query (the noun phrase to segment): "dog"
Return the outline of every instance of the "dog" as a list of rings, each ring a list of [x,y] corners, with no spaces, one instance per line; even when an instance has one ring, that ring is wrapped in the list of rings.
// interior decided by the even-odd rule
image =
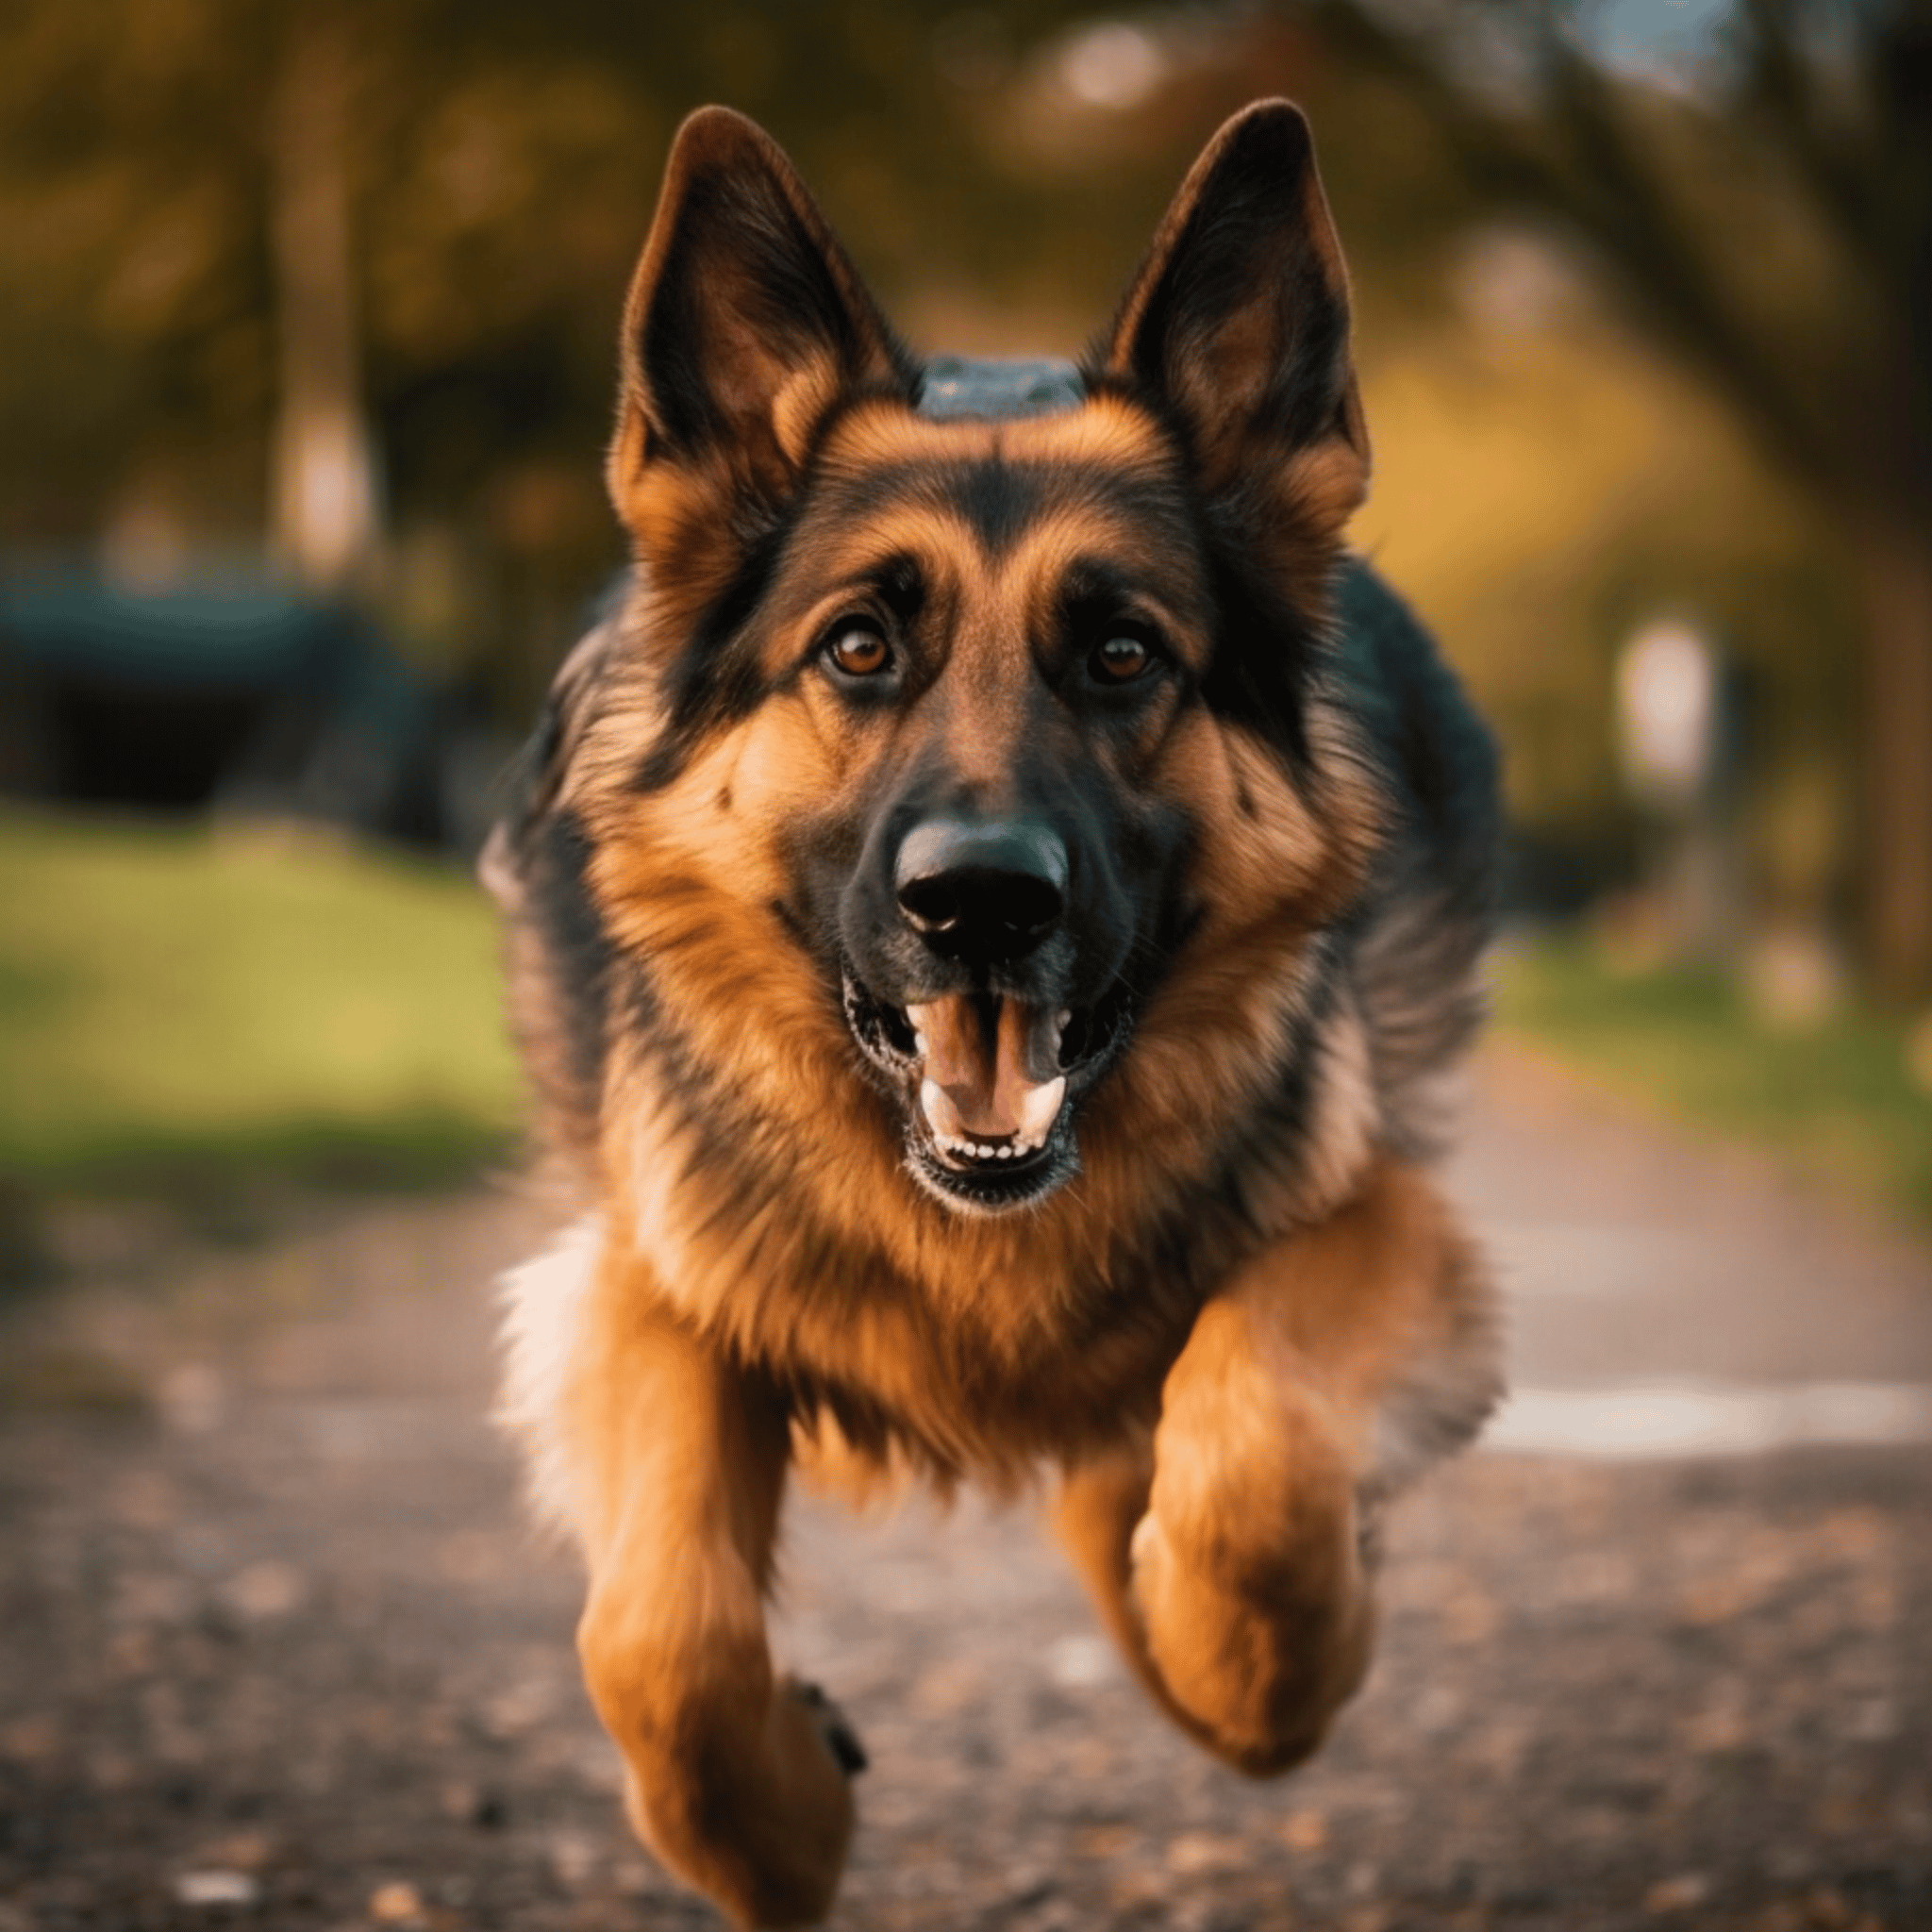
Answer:
[[[789,1470],[1050,1491],[1053,1524],[1134,1673],[1174,1723],[1240,1771],[1274,1774],[1309,1754],[1367,1668],[1378,1518],[1391,1494],[1476,1433],[1501,1391],[1493,1300],[1480,1258],[1426,1173],[1443,1133],[1443,1085],[1478,1025],[1499,827],[1493,746],[1416,620],[1342,541],[1370,475],[1343,268],[1302,114],[1270,100],[1223,126],[1186,179],[1110,326],[1082,363],[917,360],[891,330],[784,154],[750,121],[708,108],[683,125],[625,312],[609,488],[636,568],[560,671],[482,868],[505,912],[512,1023],[574,1221],[508,1284],[506,1417],[526,1448],[536,1496],[581,1544],[590,1575],[578,1642],[589,1694],[625,1757],[630,1819],[665,1865],[746,1925],[807,1924],[828,1909],[848,1845],[861,1750],[836,1704],[774,1667],[763,1615]]]

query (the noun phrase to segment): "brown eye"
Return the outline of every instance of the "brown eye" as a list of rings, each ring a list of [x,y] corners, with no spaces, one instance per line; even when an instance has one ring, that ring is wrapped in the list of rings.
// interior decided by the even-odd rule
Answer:
[[[869,625],[855,624],[841,629],[826,646],[826,654],[837,669],[850,676],[873,676],[888,668],[891,660],[891,650],[882,635]]]
[[[1142,675],[1154,659],[1146,644],[1140,640],[1129,636],[1117,636],[1108,640],[1092,653],[1091,665],[1094,675],[1103,681],[1120,683],[1130,681]]]

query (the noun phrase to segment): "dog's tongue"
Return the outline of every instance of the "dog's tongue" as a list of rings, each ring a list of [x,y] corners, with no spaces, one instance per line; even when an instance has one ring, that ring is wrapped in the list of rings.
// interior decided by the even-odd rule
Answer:
[[[1008,1138],[1033,1142],[1043,1140],[1058,1114],[1065,1092],[1065,1078],[1058,1067],[1059,1019],[1050,1008],[970,995],[956,995],[908,1007],[908,1017],[922,1041],[924,1068],[920,1098],[930,1127],[941,1138],[988,1140]]]

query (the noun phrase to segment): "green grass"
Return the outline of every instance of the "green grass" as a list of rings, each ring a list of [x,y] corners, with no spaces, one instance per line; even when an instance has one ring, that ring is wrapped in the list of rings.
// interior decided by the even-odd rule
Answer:
[[[1533,1041],[1609,1091],[1691,1126],[1770,1148],[1800,1171],[1882,1200],[1923,1223],[1932,1223],[1932,1098],[1915,1086],[1907,1071],[1903,1022],[1854,1008],[1804,1032],[1773,1028],[1754,1015],[1737,984],[1720,974],[1673,967],[1627,974],[1611,969],[1585,937],[1541,939],[1505,953],[1497,977],[1495,1014],[1500,1027]]]
[[[285,834],[171,830],[0,812],[0,1181],[40,1190],[223,1190],[258,1176],[324,1184],[416,1185],[458,1178],[513,1148],[521,1099],[501,1017],[496,931],[487,901],[466,874],[446,867]],[[1932,1102],[1907,1075],[1900,1024],[1854,1010],[1808,1033],[1779,1033],[1758,1023],[1727,980],[1680,970],[1616,973],[1584,938],[1562,936],[1510,950],[1498,972],[1497,1021],[1624,1096],[1707,1131],[1771,1146],[1801,1168],[1884,1198],[1932,1224]]]
[[[31,1189],[217,1185],[253,1174],[327,1183],[411,1184],[451,1178],[510,1148],[520,1109],[517,1083],[502,1024],[494,921],[480,890],[455,869],[289,834],[175,829],[41,817],[0,811],[0,1175]]]

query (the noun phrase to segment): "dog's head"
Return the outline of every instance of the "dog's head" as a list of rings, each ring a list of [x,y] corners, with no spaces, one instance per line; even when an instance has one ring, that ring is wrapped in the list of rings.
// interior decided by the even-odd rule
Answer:
[[[921,365],[897,342],[780,150],[743,118],[708,108],[684,125],[625,317],[620,418],[608,476],[642,568],[592,745],[599,897],[615,926],[659,974],[708,944],[708,1003],[739,1001],[740,1061],[821,1052],[835,1027],[846,1080],[870,1077],[915,1178],[948,1207],[984,1214],[1041,1200],[1078,1171],[1081,1124],[1181,964],[1279,951],[1327,917],[1359,874],[1370,815],[1322,688],[1323,625],[1343,524],[1365,491],[1369,458],[1350,360],[1346,281],[1300,112],[1271,101],[1228,123],[1192,169],[1114,321],[1083,365]]]

